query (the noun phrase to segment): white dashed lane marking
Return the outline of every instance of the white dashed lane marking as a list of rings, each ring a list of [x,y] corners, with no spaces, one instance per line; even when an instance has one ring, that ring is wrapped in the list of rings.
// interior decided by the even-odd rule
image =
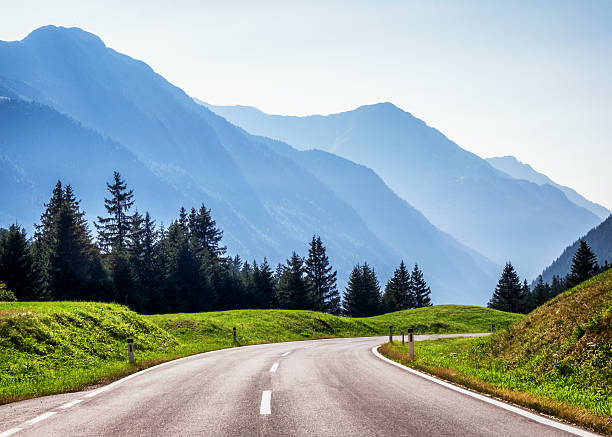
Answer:
[[[279,363],[277,362],[275,363],[274,363],[270,369],[271,374],[272,373],[275,373],[279,366]]]
[[[7,437],[18,432],[22,430],[22,428],[11,428],[13,429],[9,429],[1,433],[0,432],[0,437]]]
[[[265,390],[262,394],[260,409],[260,414],[263,415],[267,415],[271,414],[271,391],[269,390]]]
[[[289,351],[284,353],[280,356],[284,357],[290,354],[292,352]]]
[[[48,418],[58,413],[51,411],[48,412],[44,413],[34,418],[27,421],[26,423],[33,424],[39,422]]]

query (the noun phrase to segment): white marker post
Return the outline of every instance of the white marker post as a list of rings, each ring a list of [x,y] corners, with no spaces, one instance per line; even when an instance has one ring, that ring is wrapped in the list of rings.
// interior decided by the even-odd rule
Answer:
[[[413,328],[409,328],[408,331],[408,336],[409,352],[409,356],[412,361],[414,358],[414,345]]]
[[[389,326],[389,342],[392,343],[393,343],[393,333],[392,326]]]
[[[127,339],[128,349],[128,353],[129,361],[132,365],[134,362],[134,346],[132,337]]]

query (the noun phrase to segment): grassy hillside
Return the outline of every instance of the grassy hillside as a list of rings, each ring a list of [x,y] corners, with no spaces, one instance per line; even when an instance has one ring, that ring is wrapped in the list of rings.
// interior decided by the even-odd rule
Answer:
[[[385,346],[382,351],[390,357],[409,365],[454,381],[583,425],[590,426],[601,432],[612,434],[612,270],[609,270],[558,296],[519,321],[509,329],[488,338],[445,340],[421,343],[417,348],[415,362],[407,360],[406,351],[401,345]]]
[[[399,330],[413,325],[418,333],[488,331],[491,324],[506,326],[521,316],[478,307],[462,306],[443,306],[398,312],[370,318],[358,319],[343,318],[309,311],[265,310],[241,310],[225,312],[144,316],[135,313],[120,305],[82,302],[63,302],[17,303],[0,303],[0,404],[28,397],[81,389],[92,383],[111,380],[159,362],[194,353],[247,344],[308,339],[312,338],[314,327],[317,338],[384,335],[392,324]],[[134,366],[127,363],[126,341],[129,337],[134,338],[137,362]],[[232,342],[232,329],[235,325],[238,333],[237,345]]]

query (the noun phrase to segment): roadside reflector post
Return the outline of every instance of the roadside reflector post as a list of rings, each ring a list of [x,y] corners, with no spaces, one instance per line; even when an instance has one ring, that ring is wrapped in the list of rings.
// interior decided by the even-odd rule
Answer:
[[[495,333],[496,332],[495,325],[492,325],[492,333]]]
[[[233,327],[233,342],[237,342],[237,340],[236,327]]]
[[[403,329],[401,332],[402,340],[402,345],[405,345],[404,333]]]
[[[128,349],[128,353],[129,361],[132,365],[134,362],[134,345],[132,337],[127,339]]]
[[[408,331],[409,354],[410,359],[413,360],[414,358],[414,343],[413,328],[409,328]]]
[[[393,343],[393,330],[392,326],[389,326],[389,342],[392,343]]]
[[[316,330],[313,326],[312,337],[314,339],[316,335]]]

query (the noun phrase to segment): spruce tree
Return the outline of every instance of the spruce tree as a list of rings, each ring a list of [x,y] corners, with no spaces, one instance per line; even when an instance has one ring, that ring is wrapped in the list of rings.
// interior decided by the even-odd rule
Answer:
[[[15,295],[19,301],[35,300],[39,297],[37,293],[34,262],[29,243],[26,237],[25,229],[22,229],[13,223],[8,230],[0,234],[0,279]]]
[[[336,284],[336,279],[337,273],[332,267],[329,262],[325,247],[322,243],[320,237],[313,236],[310,244],[309,255],[305,262],[306,268],[306,279],[311,290],[312,308],[316,311],[326,312],[338,315],[340,312],[340,296]]]
[[[258,298],[258,307],[270,309],[276,306],[275,296],[276,298],[275,289],[275,284],[274,275],[266,258],[264,260],[260,267],[258,272],[255,276],[255,281]]]
[[[553,275],[550,288],[550,298],[552,298],[556,296],[565,291],[568,287],[567,287],[565,279],[557,275]]]
[[[403,260],[402,260],[399,267],[394,271],[394,275],[387,283],[383,297],[383,306],[385,312],[390,312],[403,310],[413,308],[416,306],[416,297],[412,288],[412,283],[410,274],[407,270]]]
[[[116,170],[113,175],[113,184],[107,183],[107,188],[110,194],[110,198],[105,198],[105,206],[108,216],[104,217],[98,216],[98,220],[95,224],[98,232],[98,239],[100,247],[104,253],[109,253],[114,249],[123,250],[127,248],[128,240],[128,235],[132,227],[132,217],[128,214],[134,203],[133,196],[134,198],[133,190],[127,190],[127,185]]]
[[[51,297],[58,300],[84,300],[97,299],[100,295],[100,290],[96,288],[105,281],[105,277],[99,277],[105,273],[98,269],[92,257],[95,250],[89,236],[89,231],[81,212],[73,197],[65,196],[61,206],[53,218],[50,241],[48,271],[49,282],[48,286]]]
[[[507,262],[492,297],[488,304],[489,308],[497,309],[502,311],[518,313],[522,312],[524,308],[524,303],[523,292],[519,277],[516,273],[512,264]]]
[[[526,279],[525,279],[521,288],[521,297],[522,307],[520,312],[525,314],[532,310],[532,306],[532,296],[531,290],[528,284]]]
[[[540,275],[536,284],[531,294],[532,298],[532,309],[536,308],[544,303],[550,299],[548,288],[548,284],[544,283],[542,275]]]
[[[206,251],[210,259],[217,259],[225,255],[226,247],[221,246],[223,231],[218,228],[211,215],[211,211],[202,204],[198,211],[192,208],[188,221],[190,233],[195,247],[198,252]]]
[[[581,239],[579,247],[573,257],[571,271],[566,280],[567,287],[570,288],[594,276],[599,271],[599,267],[597,263],[597,258],[586,241]]]
[[[411,274],[411,286],[414,298],[415,304],[415,308],[419,308],[433,305],[431,302],[430,295],[431,291],[425,280],[422,272],[419,268],[416,263]]]
[[[367,317],[379,314],[381,311],[381,302],[380,287],[374,270],[365,263],[363,266],[357,265],[353,270],[350,276],[348,285],[343,297],[343,313],[348,316],[353,317]]]
[[[304,260],[293,251],[291,258],[287,259],[287,264],[284,269],[279,282],[278,293],[281,297],[281,301],[285,308],[290,309],[312,309],[312,305],[311,294],[305,276]]]

